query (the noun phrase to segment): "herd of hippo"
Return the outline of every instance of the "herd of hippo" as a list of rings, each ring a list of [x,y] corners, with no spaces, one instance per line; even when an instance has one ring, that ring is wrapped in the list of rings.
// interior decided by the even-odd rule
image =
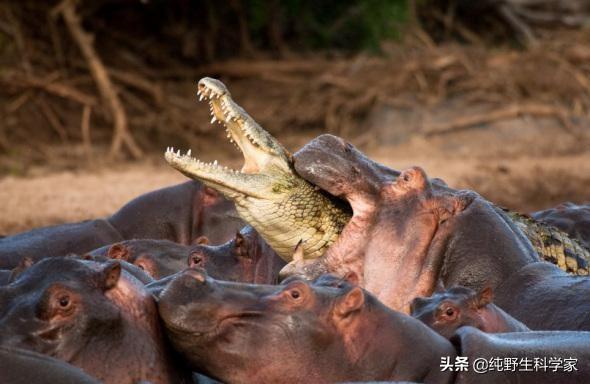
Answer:
[[[331,135],[318,136],[292,156],[235,103],[225,85],[207,77],[199,82],[199,97],[208,101],[214,119],[225,126],[229,138],[245,156],[241,172],[213,163],[207,164],[169,148],[165,156],[169,164],[194,180],[137,197],[110,217],[37,229],[0,239],[0,383],[12,383],[303,383],[368,382],[463,383],[590,383],[590,206],[568,203],[527,216],[504,210],[471,191],[453,189],[439,179],[430,179],[419,166],[399,172],[372,161],[346,141]]]

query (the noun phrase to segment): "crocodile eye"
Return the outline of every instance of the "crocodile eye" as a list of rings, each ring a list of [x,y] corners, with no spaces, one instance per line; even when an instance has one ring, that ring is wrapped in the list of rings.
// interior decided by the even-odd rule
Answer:
[[[450,317],[452,317],[454,314],[454,309],[450,307],[446,309],[445,314]]]
[[[298,299],[301,297],[301,293],[297,290],[293,289],[295,290],[291,290],[290,294],[292,298],[297,300]]]

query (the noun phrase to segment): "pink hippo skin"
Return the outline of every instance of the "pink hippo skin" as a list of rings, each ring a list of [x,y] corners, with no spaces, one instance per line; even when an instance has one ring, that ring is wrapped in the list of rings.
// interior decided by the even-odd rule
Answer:
[[[437,179],[429,180],[422,169],[415,167],[400,173],[372,161],[342,139],[329,135],[322,135],[309,143],[294,155],[296,171],[304,178],[335,196],[347,200],[353,211],[353,216],[338,239],[320,258],[313,260],[296,260],[283,268],[282,276],[297,275],[312,279],[326,272],[342,276],[350,272],[356,273],[362,286],[391,308],[408,313],[411,301],[417,296],[431,296],[439,279],[446,286],[464,286],[478,291],[487,285],[495,291],[497,305],[532,329],[557,329],[590,330],[590,279],[569,275],[552,264],[541,262],[528,239],[504,212],[472,191],[459,191],[448,187]]]
[[[132,384],[143,381],[156,384],[181,383],[188,382],[190,372],[175,361],[161,330],[155,302],[143,284],[122,270],[118,261],[103,264],[68,257],[44,259],[21,272],[12,283],[0,288],[0,347],[29,349],[62,360],[80,368],[105,383],[120,384]]]
[[[441,372],[439,365],[441,356],[447,356],[454,361],[455,351],[451,343],[420,322],[406,315],[392,311],[363,289],[346,283],[339,284],[309,283],[295,278],[285,285],[257,285],[218,281],[208,277],[203,269],[188,269],[176,276],[160,294],[158,302],[159,311],[170,339],[175,348],[188,362],[191,368],[223,382],[232,384],[247,383],[321,383],[405,380],[427,383],[451,383],[454,372]]]

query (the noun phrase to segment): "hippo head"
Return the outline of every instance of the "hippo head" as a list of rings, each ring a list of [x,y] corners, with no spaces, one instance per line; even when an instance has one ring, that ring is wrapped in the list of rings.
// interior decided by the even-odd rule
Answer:
[[[70,257],[46,258],[24,270],[8,285],[0,287],[0,347],[28,349],[55,357],[78,367],[106,383],[134,383],[142,381],[157,382],[164,380],[176,380],[183,372],[171,362],[161,331],[155,302],[142,283],[121,268],[120,261],[112,260],[102,263]]]
[[[151,277],[157,280],[173,274],[185,268],[186,266],[186,259],[189,252],[189,247],[166,240],[139,239],[137,240],[130,240],[117,243],[99,249],[91,254],[96,255],[103,255],[109,258],[124,261],[134,265],[142,270]],[[203,236],[196,241],[204,244],[207,240]]]
[[[362,286],[391,308],[408,313],[411,300],[418,296],[430,296],[439,278],[447,285],[462,285],[479,289],[487,281],[495,288],[511,271],[537,259],[529,241],[497,208],[472,191],[454,190],[439,180],[429,179],[422,168],[414,167],[398,172],[376,163],[341,139],[331,135],[322,135],[310,142],[294,155],[295,169],[301,176],[333,195],[346,200],[354,211],[352,217],[338,238],[318,260],[295,259],[281,271],[281,278],[295,274],[311,280],[323,273],[331,273],[342,276],[351,271],[356,272]]]
[[[202,244],[194,246],[190,249],[187,263],[189,267],[206,269],[208,274],[214,278],[232,281],[253,282],[254,278],[253,274],[257,256],[255,248],[254,239],[250,236],[237,232],[234,239],[220,245],[212,245]]]
[[[482,321],[481,312],[486,306],[492,302],[493,294],[491,287],[486,287],[478,292],[465,287],[453,287],[446,291],[435,294],[428,298],[420,297],[415,298],[411,304],[411,315],[420,320],[446,338],[450,338],[459,327],[467,325],[482,329]]]
[[[274,283],[279,270],[285,263],[270,247],[252,227],[248,226],[236,233],[235,238],[221,245],[198,244],[192,247],[188,257],[188,266],[192,268],[204,268],[211,277],[224,280],[251,283]]]
[[[315,285],[298,279],[292,279],[284,285],[252,285],[213,280],[203,270],[191,268],[179,273],[161,293],[158,303],[161,317],[175,349],[189,361],[190,367],[225,382],[308,382],[340,381],[349,374],[345,342],[342,336],[343,330],[354,322],[365,303],[365,294],[362,289],[349,285],[319,284]]]
[[[102,265],[69,258],[59,259],[46,259],[23,271],[11,284],[0,288],[0,345],[30,349],[67,360],[74,358],[85,343],[81,343],[80,338],[84,331],[91,329],[98,333],[117,332],[121,331],[117,326],[122,311],[112,302],[104,299],[105,295],[117,285],[121,274],[121,266],[115,261]]]

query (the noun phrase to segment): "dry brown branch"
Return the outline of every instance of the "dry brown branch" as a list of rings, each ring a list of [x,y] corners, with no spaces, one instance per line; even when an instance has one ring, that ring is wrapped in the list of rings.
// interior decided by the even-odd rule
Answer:
[[[14,13],[12,9],[9,5],[4,5],[4,11],[10,22],[11,28],[10,26],[11,34],[14,39],[17,48],[21,56],[21,60],[24,71],[28,74],[32,73],[32,69],[29,56],[30,56],[29,50],[22,31],[21,24],[18,18]]]
[[[82,28],[80,20],[75,9],[75,4],[73,0],[65,0],[57,6],[63,17],[66,25],[72,37],[79,47],[87,63],[105,104],[109,106],[114,120],[114,132],[111,144],[110,155],[114,157],[118,156],[123,146],[126,146],[132,156],[137,159],[143,155],[142,151],[136,143],[128,129],[127,116],[124,108],[105,68],[101,60],[94,50],[93,43],[93,37]]]
[[[43,97],[36,98],[36,103],[39,107],[42,113],[48,121],[50,126],[54,129],[59,136],[63,143],[67,143],[68,139],[66,130],[56,113]]]
[[[212,73],[240,78],[248,77],[255,78],[264,73],[279,73],[283,72],[294,73],[298,73],[302,75],[311,74],[315,74],[323,68],[327,66],[336,64],[335,60],[329,61],[322,59],[318,59],[282,60],[270,60],[248,61],[238,59],[200,67],[198,72],[192,75],[209,75]]]
[[[92,146],[90,130],[90,120],[92,108],[88,105],[85,105],[82,113],[81,124],[81,132],[84,150],[87,158],[88,162],[91,162],[93,157],[92,152]]]
[[[17,111],[30,99],[33,94],[33,92],[29,90],[25,90],[27,91],[22,92],[19,96],[12,101],[6,105],[5,110],[8,113],[13,113]]]
[[[41,89],[49,93],[65,98],[73,100],[81,104],[87,105],[92,105],[96,104],[96,99],[92,96],[85,93],[71,86],[61,83],[56,82],[53,80],[56,76],[50,76],[44,79],[32,76],[21,76],[17,74],[12,76],[0,76],[0,82],[7,84],[16,85],[22,87],[28,87]]]
[[[112,77],[114,79],[126,85],[128,85],[145,92],[149,94],[153,98],[157,105],[162,105],[163,95],[162,88],[158,84],[154,83],[139,75],[135,73],[130,72],[116,69],[112,68],[108,68],[108,72]]]
[[[425,126],[423,130],[424,135],[429,136],[451,133],[471,128],[476,126],[519,117],[519,116],[528,115],[539,117],[555,117],[564,125],[564,119],[567,113],[560,108],[548,105],[536,104],[525,104],[523,105],[515,104],[493,111],[470,116],[461,117],[447,123]],[[568,125],[566,128],[570,128]]]

